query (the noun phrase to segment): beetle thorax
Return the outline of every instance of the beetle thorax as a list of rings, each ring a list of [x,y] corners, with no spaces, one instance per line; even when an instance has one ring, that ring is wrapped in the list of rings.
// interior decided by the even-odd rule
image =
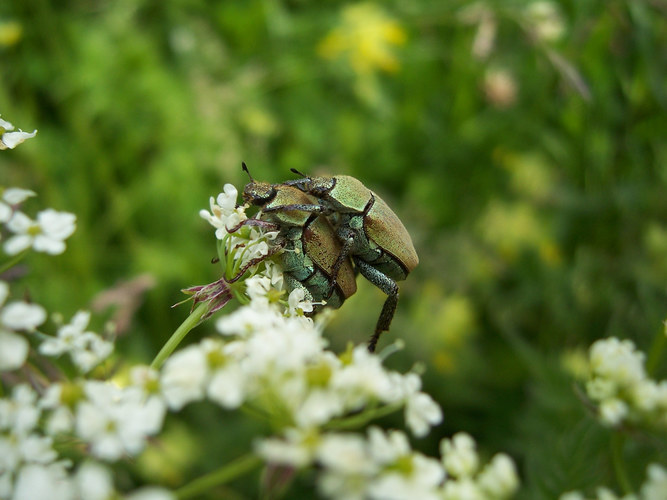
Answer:
[[[244,187],[243,198],[245,202],[255,205],[263,205],[270,201],[275,196],[276,192],[271,183],[254,181],[249,183]]]

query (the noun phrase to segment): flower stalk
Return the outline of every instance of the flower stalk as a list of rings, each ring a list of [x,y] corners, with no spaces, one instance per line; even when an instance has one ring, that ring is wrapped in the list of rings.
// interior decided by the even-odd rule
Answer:
[[[262,460],[257,456],[253,454],[247,454],[225,465],[217,470],[204,475],[196,479],[175,491],[176,497],[180,500],[184,500],[197,497],[213,489],[214,487],[222,485],[239,477],[257,468],[262,464]]]
[[[156,370],[160,368],[165,361],[172,353],[189,332],[198,325],[201,320],[209,313],[211,306],[211,302],[201,302],[190,314],[177,329],[161,349],[151,363],[150,367]]]

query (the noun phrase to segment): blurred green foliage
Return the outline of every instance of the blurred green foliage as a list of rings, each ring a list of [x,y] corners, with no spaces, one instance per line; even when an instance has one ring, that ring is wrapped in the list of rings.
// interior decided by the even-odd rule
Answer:
[[[26,289],[36,301],[67,316],[88,305],[95,294],[148,272],[157,286],[135,299],[144,301],[119,347],[132,360],[148,361],[187,313],[186,306],[170,311],[184,287],[214,281],[218,268],[209,263],[215,252],[212,231],[197,214],[227,181],[242,186],[241,160],[247,162],[256,178],[276,182],[292,177],[288,169],[354,175],[386,198],[412,233],[422,263],[401,287],[401,302],[388,340],[404,337],[408,348],[393,361],[405,369],[417,360],[426,367],[426,388],[445,410],[445,423],[420,446],[433,453],[440,437],[464,429],[476,437],[485,453],[508,450],[521,466],[524,499],[550,499],[567,490],[605,484],[617,489],[608,453],[610,434],[595,423],[575,394],[572,368],[593,339],[613,335],[631,339],[648,354],[653,377],[667,377],[660,353],[667,284],[667,50],[667,3],[661,0],[567,0],[536,6],[525,1],[445,2],[426,0],[365,3],[258,0],[166,0],[70,1],[24,0],[0,3],[0,108],[4,117],[25,130],[40,129],[37,138],[0,158],[0,184],[27,187],[39,193],[25,208],[51,207],[77,213],[79,226],[64,255],[54,258],[31,257],[26,269]],[[183,478],[207,471],[242,452],[256,427],[213,408],[192,407],[187,416],[208,434],[190,437],[174,424],[164,443],[165,455],[145,458],[147,478],[176,486]],[[384,297],[370,285],[360,283],[360,291],[337,313],[328,330],[335,346],[342,348],[353,330],[359,343],[371,332]],[[633,482],[639,485],[646,462],[667,459],[665,436],[644,435],[625,450]],[[179,471],[161,478],[155,469]]]

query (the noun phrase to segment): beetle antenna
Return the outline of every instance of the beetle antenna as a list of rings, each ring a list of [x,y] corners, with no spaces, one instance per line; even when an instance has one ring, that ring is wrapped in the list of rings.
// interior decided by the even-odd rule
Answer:
[[[254,182],[254,180],[251,175],[245,163],[246,162],[242,162],[242,169],[247,173],[249,177],[251,182]]]
[[[303,177],[309,178],[307,177],[310,177],[297,170],[294,168],[289,169],[294,173]]]

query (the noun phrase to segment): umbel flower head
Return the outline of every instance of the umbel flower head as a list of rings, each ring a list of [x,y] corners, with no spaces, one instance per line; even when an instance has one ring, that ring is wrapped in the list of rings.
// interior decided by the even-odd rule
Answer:
[[[276,285],[282,282],[276,278],[276,264],[266,259],[281,248],[273,244],[278,231],[266,231],[260,226],[245,225],[244,221],[248,219],[245,213],[245,206],[236,206],[238,191],[232,184],[226,184],[222,192],[216,198],[210,197],[210,211],[204,210],[200,211],[200,216],[209,222],[216,229],[215,234],[218,244],[218,258],[223,268],[223,276],[213,283],[185,288],[183,292],[193,297],[193,307],[203,302],[209,304],[209,310],[204,317],[208,317],[225,306],[234,297],[238,298],[242,303],[246,303],[257,288],[257,279],[262,278],[268,279],[269,285]]]
[[[0,150],[9,149],[13,149],[27,139],[35,137],[37,129],[30,133],[24,132],[19,129],[18,131],[14,131],[14,126],[10,123],[0,118]]]

